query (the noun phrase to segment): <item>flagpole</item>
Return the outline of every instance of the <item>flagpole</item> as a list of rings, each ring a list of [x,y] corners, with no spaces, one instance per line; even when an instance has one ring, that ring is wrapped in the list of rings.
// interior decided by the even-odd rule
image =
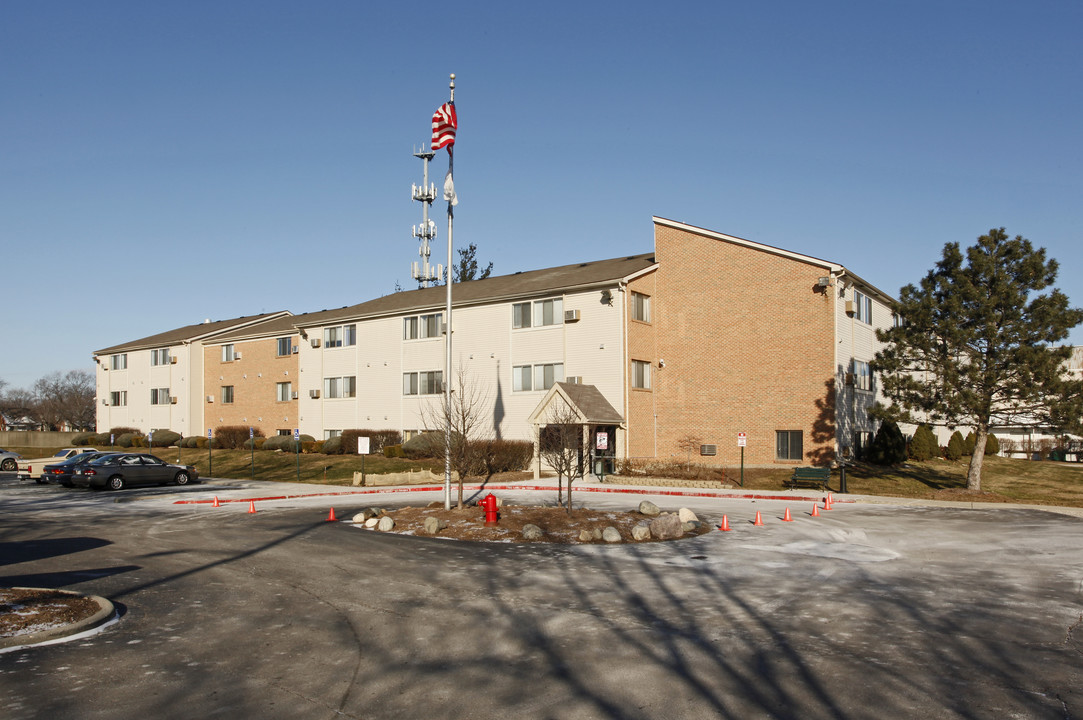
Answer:
[[[446,343],[444,381],[445,407],[445,510],[451,510],[451,452],[452,412],[451,395],[452,339],[452,286],[453,210],[452,199],[448,198],[447,214],[448,218],[448,243],[446,271],[446,323],[445,327]],[[453,143],[448,146],[449,158],[449,176],[453,178]],[[455,74],[450,74],[450,102],[454,104],[455,84]]]

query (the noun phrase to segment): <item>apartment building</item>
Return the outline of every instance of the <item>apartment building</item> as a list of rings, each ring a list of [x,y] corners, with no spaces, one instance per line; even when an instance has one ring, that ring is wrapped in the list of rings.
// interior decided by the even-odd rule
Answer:
[[[112,427],[133,427],[146,431],[154,429],[169,429],[185,435],[202,434],[206,425],[204,410],[204,344],[218,335],[289,314],[285,311],[219,321],[206,321],[95,351],[93,355],[96,366],[96,427],[103,432]]]
[[[654,252],[500,276],[453,285],[452,377],[444,378],[446,344],[445,287],[400,292],[348,307],[294,316],[279,312],[199,337],[199,367],[183,376],[197,379],[186,391],[185,434],[221,424],[248,424],[270,434],[297,429],[316,438],[329,438],[349,429],[395,429],[407,435],[436,426],[445,382],[465,383],[482,399],[488,432],[502,438],[533,439],[538,408],[555,383],[564,381],[592,388],[576,395],[601,408],[608,453],[629,458],[685,458],[734,465],[743,456],[748,465],[827,463],[867,443],[876,427],[867,410],[880,394],[868,366],[878,347],[874,330],[892,323],[891,298],[840,264],[658,217],[654,219]],[[97,352],[100,365],[125,351],[189,346],[150,339]],[[182,430],[149,410],[123,424]],[[104,399],[117,390],[112,375],[99,371],[99,396]]]

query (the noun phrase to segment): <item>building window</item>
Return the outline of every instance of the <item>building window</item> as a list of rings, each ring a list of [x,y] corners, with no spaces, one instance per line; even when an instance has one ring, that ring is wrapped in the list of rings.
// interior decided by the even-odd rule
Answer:
[[[356,376],[324,378],[324,397],[329,399],[352,398],[356,396]]]
[[[632,360],[632,387],[638,389],[651,389],[651,363],[646,361]]]
[[[513,322],[513,329],[529,328],[563,324],[563,298],[553,299],[513,304],[512,308]]]
[[[649,296],[636,292],[631,292],[632,314],[632,319],[643,322],[651,323],[651,305]]]
[[[222,345],[221,360],[223,362],[231,362],[235,360],[235,349],[233,344]]]
[[[324,430],[324,441],[332,438],[341,436],[342,430]]]
[[[278,402],[290,401],[292,398],[292,382],[280,382],[276,384],[276,397]]]
[[[170,400],[169,392],[169,388],[151,388],[151,405],[158,405],[169,404]]]
[[[425,395],[438,394],[443,392],[442,371],[429,371],[427,372],[415,372],[403,374],[403,395]]]
[[[234,386],[221,386],[221,402],[224,404],[232,404],[234,401]]]
[[[871,444],[872,438],[872,433],[867,431],[857,431],[853,433],[853,452],[855,457],[863,459],[866,451]]]
[[[557,382],[564,381],[564,368],[563,363],[544,364],[517,366],[513,367],[513,378],[512,387],[514,391],[548,390]]]
[[[440,336],[442,329],[442,313],[431,314],[404,318],[404,328],[403,339],[408,340],[432,338]]]
[[[854,295],[855,315],[855,319],[868,324],[872,324],[872,302],[871,297],[859,292],[855,291]]]
[[[781,460],[796,460],[800,461],[803,457],[802,440],[802,431],[798,430],[787,430],[783,431],[776,431],[776,459]]]
[[[292,354],[292,341],[290,337],[277,338],[277,346],[276,355],[279,357],[286,356]]]
[[[127,369],[127,355],[125,354],[112,355],[110,359],[110,370],[120,370]]]
[[[873,388],[871,370],[868,362],[853,360],[853,368],[854,388],[862,390],[871,391]]]
[[[324,346],[327,348],[333,348],[356,345],[356,324],[347,325],[325,328],[324,333]]]
[[[115,391],[110,393],[110,405],[116,407],[122,407],[127,405],[127,391]]]
[[[284,436],[288,437],[293,435],[292,430],[288,429],[276,429],[276,436]]]
[[[169,365],[170,361],[169,348],[163,348],[161,349],[156,349],[151,351],[151,366]]]

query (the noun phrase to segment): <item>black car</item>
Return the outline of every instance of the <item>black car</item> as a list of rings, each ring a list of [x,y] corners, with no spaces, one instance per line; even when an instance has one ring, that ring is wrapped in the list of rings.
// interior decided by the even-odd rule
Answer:
[[[104,451],[96,451],[73,456],[56,463],[44,466],[41,478],[44,482],[53,483],[68,487],[72,487],[71,479],[76,467],[90,461],[107,455],[116,454]]]
[[[123,453],[106,455],[77,466],[71,478],[72,484],[76,486],[118,490],[131,486],[173,483],[180,485],[185,485],[198,479],[198,474],[193,466],[170,464],[149,453]]]

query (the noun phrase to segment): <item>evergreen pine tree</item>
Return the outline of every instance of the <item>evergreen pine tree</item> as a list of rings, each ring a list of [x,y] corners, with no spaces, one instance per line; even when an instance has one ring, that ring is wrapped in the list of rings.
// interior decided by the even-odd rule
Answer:
[[[965,443],[963,437],[959,431],[955,431],[951,436],[948,443],[946,456],[948,460],[957,461],[962,457]]]

